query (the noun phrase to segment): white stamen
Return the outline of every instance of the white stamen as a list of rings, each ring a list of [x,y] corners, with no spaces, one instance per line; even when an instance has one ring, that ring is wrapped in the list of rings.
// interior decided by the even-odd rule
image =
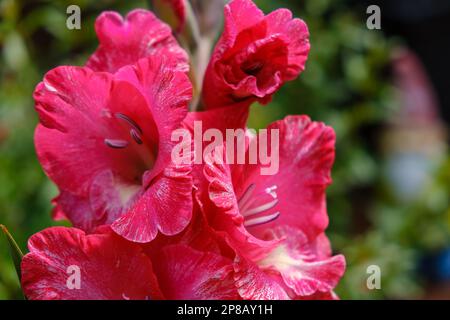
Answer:
[[[280,200],[276,199],[270,202],[243,212],[242,215],[245,217],[253,216],[254,215],[270,209],[274,207],[279,201]]]
[[[280,212],[277,212],[273,214],[272,215],[264,216],[247,220],[244,222],[244,226],[249,227],[255,226],[267,223],[272,221],[276,219],[280,216]]]
[[[239,208],[243,208],[244,205],[247,204],[247,203],[253,192],[255,188],[255,184],[250,184],[250,185],[246,190],[239,200],[238,199],[238,204]]]
[[[268,212],[269,210],[274,208],[278,203],[277,194],[276,192],[278,186],[274,185],[267,188],[262,192],[255,195],[253,194],[256,187],[255,184],[250,184],[238,201],[238,205],[240,213],[245,219],[244,225],[249,227],[252,226],[267,223],[276,219],[280,214],[280,212],[272,213]],[[274,199],[268,202],[267,195],[268,195]]]

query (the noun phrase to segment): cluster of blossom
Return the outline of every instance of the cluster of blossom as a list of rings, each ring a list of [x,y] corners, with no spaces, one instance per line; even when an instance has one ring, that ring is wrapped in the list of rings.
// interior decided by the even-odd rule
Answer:
[[[35,133],[35,143],[38,157],[46,174],[58,186],[60,193],[53,201],[55,220],[69,220],[74,227],[52,227],[33,235],[28,242],[29,252],[22,260],[22,285],[28,299],[336,299],[333,290],[346,269],[343,255],[332,256],[330,244],[324,232],[327,227],[326,188],[330,183],[335,150],[335,134],[332,128],[310,120],[307,116],[290,116],[269,125],[268,129],[276,129],[279,135],[277,173],[270,175],[260,175],[261,163],[232,164],[207,159],[202,163],[194,163],[188,154],[188,161],[174,163],[171,154],[176,143],[171,134],[181,128],[193,133],[194,123],[200,120],[204,129],[213,128],[224,133],[228,129],[245,129],[250,106],[254,102],[268,104],[276,91],[287,81],[295,79],[304,69],[310,46],[307,25],[285,8],[266,15],[250,0],[233,0],[224,7],[224,30],[213,52],[205,74],[201,100],[204,111],[188,111],[193,94],[188,54],[178,43],[170,27],[148,10],[134,10],[124,18],[113,12],[105,12],[98,17],[95,26],[100,45],[83,67],[61,66],[48,72],[33,94],[40,121]],[[68,269],[79,271],[78,286],[68,286]],[[177,8],[177,16],[183,16],[183,1],[170,1]],[[224,144],[213,151],[220,156],[227,149]],[[248,134],[245,141],[248,147],[257,136]]]

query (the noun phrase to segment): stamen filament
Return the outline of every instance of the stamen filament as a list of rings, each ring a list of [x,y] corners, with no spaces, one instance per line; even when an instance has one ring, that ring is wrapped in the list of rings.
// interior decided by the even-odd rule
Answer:
[[[271,215],[255,218],[247,220],[244,222],[244,226],[249,227],[255,226],[263,224],[268,223],[275,220],[276,219],[280,216],[280,212],[277,212]]]
[[[143,143],[142,140],[141,136],[134,128],[130,130],[130,134],[133,139],[137,144],[141,145]]]
[[[249,217],[271,209],[276,206],[276,205],[279,201],[280,200],[276,199],[275,200],[257,207],[251,209],[247,211],[243,211],[242,214],[245,217]]]
[[[246,189],[244,193],[238,201],[238,204],[239,208],[243,208],[246,203],[247,205],[247,203],[251,196],[255,188],[255,184],[250,184],[248,188]]]
[[[267,188],[262,192],[255,194],[254,193],[256,186],[253,182],[246,189],[238,201],[238,208],[245,221],[243,225],[248,227],[267,223],[276,219],[280,214],[280,212],[272,213],[269,210],[273,209],[279,202],[276,191],[277,187],[276,185]]]
[[[142,134],[142,130],[136,122],[126,115],[121,113],[115,113],[115,117],[118,119],[125,121],[127,123],[133,128],[140,134]]]

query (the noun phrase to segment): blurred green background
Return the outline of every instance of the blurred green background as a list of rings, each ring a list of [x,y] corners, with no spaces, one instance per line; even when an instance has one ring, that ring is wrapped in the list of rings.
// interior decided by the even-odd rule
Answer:
[[[352,4],[342,0],[293,0],[287,1],[261,0],[256,2],[267,12],[280,7],[288,7],[310,27],[312,48],[306,70],[299,79],[288,84],[277,94],[271,105],[266,107],[253,106],[250,123],[253,127],[260,128],[288,114],[306,114],[333,127],[337,134],[337,158],[333,173],[334,184],[329,188],[328,201],[330,220],[329,234],[335,251],[343,253],[347,257],[348,269],[337,290],[342,299],[422,298],[438,293],[437,288],[445,284],[445,278],[433,279],[431,270],[422,267],[423,258],[450,246],[450,212],[449,205],[450,183],[450,160],[445,138],[430,140],[441,151],[426,157],[426,178],[411,197],[402,197],[397,185],[389,178],[389,161],[403,151],[384,147],[395,128],[391,120],[402,106],[392,79],[390,68],[394,49],[402,44],[402,39],[387,37],[380,31],[367,29],[365,11],[356,9]],[[148,8],[148,1],[117,1],[109,0],[87,1],[48,1],[0,0],[0,223],[6,225],[22,248],[26,249],[26,240],[32,234],[56,223],[50,219],[51,204],[49,200],[57,194],[56,189],[43,173],[36,158],[33,143],[33,132],[38,120],[33,108],[32,92],[46,71],[61,64],[82,65],[97,46],[94,30],[95,17],[103,10],[116,10],[123,13],[138,7]],[[0,238],[0,299],[20,298],[20,291],[5,239]],[[66,25],[66,7],[72,4],[80,5],[82,14],[82,30],[67,30]],[[368,290],[366,284],[368,265],[380,265],[382,276],[382,290]],[[450,262],[444,262],[443,270],[450,273]]]

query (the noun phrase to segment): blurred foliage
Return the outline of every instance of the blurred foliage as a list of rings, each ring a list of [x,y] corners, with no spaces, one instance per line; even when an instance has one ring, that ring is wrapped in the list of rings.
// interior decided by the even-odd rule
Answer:
[[[336,251],[344,253],[347,259],[348,269],[337,291],[342,298],[406,298],[419,296],[422,286],[421,277],[416,271],[417,259],[424,251],[442,248],[449,244],[448,233],[450,222],[449,198],[450,162],[444,163],[422,196],[407,204],[394,200],[383,180],[383,158],[377,145],[378,133],[397,105],[389,79],[389,62],[393,41],[385,38],[380,31],[366,30],[364,10],[351,7],[343,0],[293,0],[287,1],[261,0],[257,2],[266,12],[281,7],[289,7],[295,15],[303,18],[310,28],[312,48],[306,70],[298,80],[289,83],[276,96],[272,104],[266,107],[254,106],[250,122],[257,129],[288,114],[306,114],[333,127],[337,134],[337,158],[333,173],[334,184],[330,188],[328,202],[330,221],[329,235]],[[47,70],[62,64],[81,65],[97,46],[94,30],[94,19],[103,10],[116,10],[123,13],[137,7],[148,8],[148,2],[135,0],[125,1],[104,0],[88,1],[0,0],[0,223],[7,225],[21,247],[25,249],[26,240],[30,235],[55,223],[50,218],[51,206],[50,199],[56,195],[56,189],[43,173],[36,158],[33,143],[33,132],[38,120],[33,108],[32,91]],[[21,298],[13,265],[9,256],[6,241],[0,239],[0,299]],[[68,30],[65,26],[66,8],[71,4],[80,5],[82,14],[82,30]],[[380,265],[382,272],[382,290],[369,291],[366,287],[366,267],[372,264]]]
[[[449,229],[450,161],[435,169],[435,175],[423,189],[423,194],[409,203],[397,200],[385,180],[385,158],[380,149],[381,136],[388,121],[400,106],[390,76],[390,64],[393,50],[402,40],[388,38],[380,31],[366,29],[365,7],[351,6],[346,0],[290,0],[288,6],[294,14],[306,21],[310,30],[311,50],[306,70],[297,81],[291,82],[278,93],[269,108],[254,106],[250,123],[256,127],[263,127],[287,114],[307,114],[314,120],[324,122],[334,128],[337,136],[336,159],[332,174],[334,183],[328,190],[327,202],[330,219],[330,226],[327,232],[335,251],[343,253],[347,260],[347,271],[336,292],[344,299],[416,298],[422,296],[425,277],[418,272],[418,261],[424,252],[441,249],[450,244]],[[368,290],[366,284],[368,276],[366,270],[369,265],[378,265],[381,270],[381,290]],[[281,1],[258,1],[266,12],[281,7]]]

